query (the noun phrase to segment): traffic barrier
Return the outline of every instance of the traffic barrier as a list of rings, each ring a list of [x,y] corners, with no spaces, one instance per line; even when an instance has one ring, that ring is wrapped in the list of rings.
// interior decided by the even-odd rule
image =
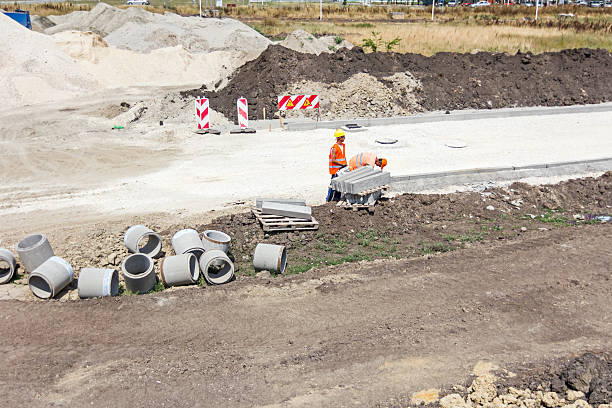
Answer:
[[[136,253],[127,257],[122,264],[122,272],[127,289],[134,293],[145,293],[151,290],[156,285],[156,278],[153,260],[148,255],[141,253]]]
[[[45,299],[53,298],[74,279],[74,271],[70,264],[62,258],[56,256],[52,256],[35,269],[29,276],[28,283],[30,289],[35,296]]]
[[[209,112],[209,102],[208,98],[195,98],[195,112],[197,120],[197,129],[210,129]]]
[[[119,282],[118,271],[114,269],[88,268],[82,268],[79,274],[77,285],[79,298],[88,298],[114,296],[118,296]]]
[[[214,230],[206,230],[203,234],[202,239],[202,243],[206,251],[214,249],[222,250],[223,252],[227,253],[229,249],[231,240],[230,236],[222,232]]]
[[[269,244],[259,243],[256,247],[253,258],[253,264],[256,271],[266,270],[275,273],[284,273],[287,258],[285,246]]]
[[[192,253],[188,253],[184,254],[167,257],[162,261],[160,271],[162,281],[165,287],[184,285],[188,285],[196,283],[199,277],[199,269],[197,257]]]
[[[143,225],[134,225],[125,232],[124,239],[124,243],[125,245],[131,253],[141,253],[149,256],[153,258],[157,256],[161,252],[162,246],[162,239],[158,234],[147,227]]]
[[[215,285],[229,282],[234,276],[234,265],[227,255],[222,250],[213,249],[212,250],[206,251],[200,259],[200,269],[207,283]]]
[[[17,244],[16,248],[21,262],[26,272],[32,272],[47,260],[55,255],[45,235],[39,234],[33,234],[24,238]]]
[[[199,259],[205,251],[205,247],[203,244],[197,231],[193,229],[184,229],[174,234],[171,240],[171,243],[176,255],[180,255],[188,253],[192,253]]]
[[[14,274],[16,267],[16,260],[13,254],[9,250],[4,248],[0,248],[0,285],[9,282],[12,278]],[[6,268],[1,264],[6,263]]]
[[[319,95],[284,95],[282,96],[278,96],[278,111],[294,110],[319,109]]]
[[[248,106],[247,99],[245,98],[239,98],[237,101],[237,109],[239,128],[244,129],[248,128]]]

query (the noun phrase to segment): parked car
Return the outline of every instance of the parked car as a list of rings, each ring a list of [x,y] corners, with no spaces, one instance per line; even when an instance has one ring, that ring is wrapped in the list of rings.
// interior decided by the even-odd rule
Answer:
[[[473,3],[470,7],[474,8],[479,7],[491,6],[490,5],[490,3],[488,1],[482,0],[475,3]]]
[[[534,7],[535,5],[535,3],[530,1],[528,1],[523,4],[527,7]]]
[[[150,1],[148,0],[127,0],[126,4],[129,5],[150,5]]]
[[[450,1],[446,4],[448,5],[446,6],[453,7],[458,5],[457,1],[453,0]]]
[[[589,6],[594,8],[603,7],[603,5],[604,5],[602,1],[591,1],[589,5]]]
[[[587,6],[588,4],[586,0],[580,0],[576,2],[576,6]]]
[[[612,7],[612,2],[606,2],[604,5],[604,7],[608,8]]]

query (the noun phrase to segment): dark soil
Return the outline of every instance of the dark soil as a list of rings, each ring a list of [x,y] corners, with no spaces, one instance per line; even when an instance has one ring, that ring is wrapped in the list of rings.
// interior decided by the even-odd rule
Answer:
[[[358,46],[350,50],[342,49],[334,54],[313,55],[300,53],[280,46],[271,46],[256,59],[242,66],[233,76],[227,86],[217,92],[205,92],[211,101],[211,106],[229,118],[236,118],[235,107],[236,99],[241,96],[248,97],[250,119],[261,119],[265,107],[268,119],[277,109],[277,96],[285,92],[289,85],[304,80],[332,83],[342,82],[357,73],[366,72],[380,79],[398,72],[409,71],[423,84],[423,92],[419,96],[422,107],[426,110],[454,110],[472,108],[496,108],[522,106],[556,106],[598,103],[612,101],[612,81],[607,80],[612,69],[612,54],[606,50],[577,49],[539,54],[521,53],[511,55],[482,52],[475,54],[439,53],[429,57],[416,54],[378,53],[365,54]],[[202,95],[202,89],[181,92],[185,98]]]
[[[594,406],[612,402],[612,358],[604,353],[598,354],[590,353],[554,364],[544,369],[537,365],[532,368],[523,368],[519,370],[517,377],[508,379],[502,383],[498,383],[498,393],[506,393],[510,386],[520,389],[528,388],[532,390],[541,389],[545,391],[552,391],[564,395],[568,389],[585,392],[587,402]]]

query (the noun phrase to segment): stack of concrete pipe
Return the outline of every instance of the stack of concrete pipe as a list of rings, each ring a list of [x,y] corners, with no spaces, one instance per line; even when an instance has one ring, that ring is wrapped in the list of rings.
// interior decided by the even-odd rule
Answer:
[[[260,198],[256,200],[256,206],[261,210],[262,214],[283,216],[307,220],[312,220],[312,212],[311,207],[307,206],[304,200],[290,199]]]

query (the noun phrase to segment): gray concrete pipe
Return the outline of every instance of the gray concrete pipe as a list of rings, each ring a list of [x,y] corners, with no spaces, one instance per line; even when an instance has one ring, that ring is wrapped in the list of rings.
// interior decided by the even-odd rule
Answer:
[[[16,260],[14,255],[9,250],[4,248],[0,248],[0,284],[8,283],[12,278],[15,272],[16,268]]]
[[[56,256],[52,256],[44,262],[29,275],[28,282],[30,289],[34,295],[40,298],[46,299],[54,297],[74,279],[74,271],[70,264],[62,258]]]
[[[265,270],[275,273],[284,273],[286,265],[287,256],[285,246],[260,243],[256,246],[253,258],[253,264],[256,271]]]
[[[117,296],[119,287],[119,279],[117,270],[113,269],[87,268],[82,268],[79,274],[77,285],[78,289],[78,294],[80,298],[88,298],[110,296]]]
[[[226,253],[228,252],[230,246],[231,238],[230,236],[222,232],[214,230],[206,230],[203,234],[202,239],[202,243],[206,251],[214,249],[220,250]]]
[[[162,246],[162,240],[160,235],[143,225],[134,225],[125,232],[124,239],[124,243],[130,252],[135,253],[139,253],[147,255],[152,258],[155,258],[161,252]]]
[[[161,279],[165,287],[184,285],[188,285],[196,283],[199,277],[200,271],[197,256],[193,253],[188,253],[184,254],[164,258],[161,264]]]
[[[199,259],[205,251],[204,247],[197,231],[193,229],[183,229],[183,230],[176,232],[171,239],[171,243],[176,255],[180,255],[188,253],[192,253]]]
[[[127,288],[130,292],[141,294],[149,291],[156,285],[156,277],[153,260],[148,255],[140,253],[129,255],[122,263],[122,274]]]
[[[217,249],[212,249],[205,252],[200,259],[200,269],[207,283],[212,284],[223,284],[229,282],[234,276],[234,265],[225,252]]]
[[[48,259],[54,256],[53,249],[45,236],[41,234],[33,234],[24,238],[17,244],[16,249],[22,265],[26,271],[31,273]]]

